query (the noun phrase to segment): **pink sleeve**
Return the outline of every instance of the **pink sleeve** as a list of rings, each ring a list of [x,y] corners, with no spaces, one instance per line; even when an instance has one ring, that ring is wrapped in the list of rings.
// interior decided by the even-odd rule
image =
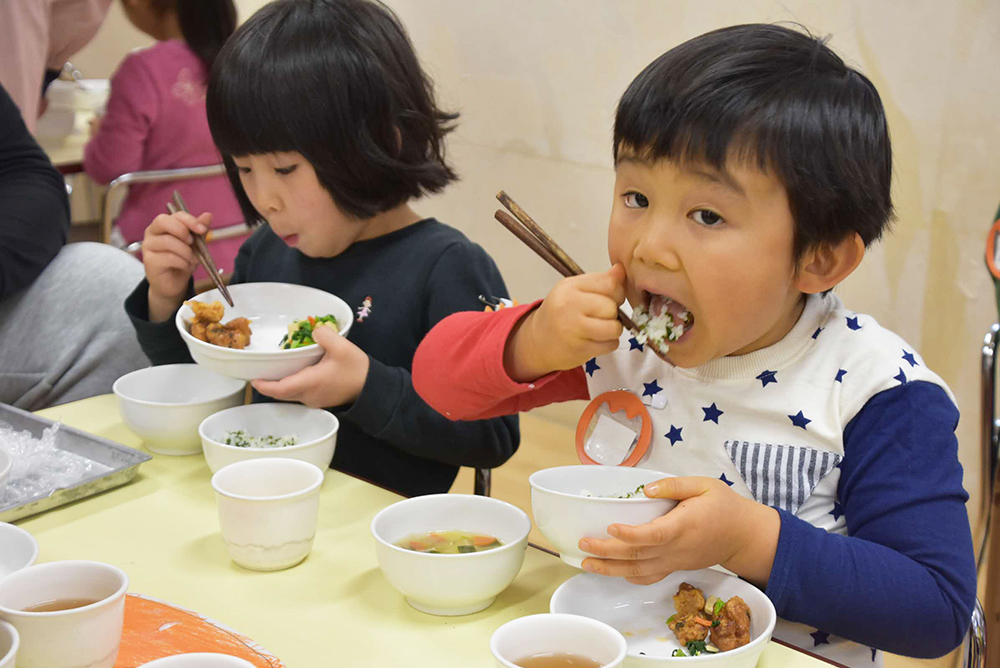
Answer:
[[[155,123],[159,107],[159,95],[153,84],[152,76],[144,62],[134,55],[126,58],[112,78],[106,113],[101,122],[99,131],[86,146],[84,157],[84,171],[98,183],[106,184],[125,173],[141,170],[146,139],[150,128]]]
[[[503,366],[503,352],[508,338],[515,324],[541,302],[532,304],[503,309],[496,313],[471,311],[456,313],[440,321],[427,335],[418,347],[413,361],[412,380],[417,393],[434,409],[453,420],[476,420],[527,411],[539,406],[564,401],[590,398],[583,368],[552,373],[531,383],[518,383],[510,378]]]

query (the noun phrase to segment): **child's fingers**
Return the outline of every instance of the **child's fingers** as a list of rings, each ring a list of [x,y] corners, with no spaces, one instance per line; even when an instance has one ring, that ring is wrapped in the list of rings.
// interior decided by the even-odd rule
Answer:
[[[624,301],[625,297],[624,285],[617,280],[618,279],[609,272],[596,274],[585,274],[567,279],[578,291],[582,292],[595,293],[610,298],[620,304]]]
[[[329,352],[334,351],[343,340],[336,328],[325,326],[314,326],[313,333],[313,338],[316,343]]]
[[[592,341],[606,343],[613,343],[614,345],[608,353],[616,349],[623,330],[621,323],[616,319],[604,319],[588,318],[585,323],[586,338]]]
[[[613,524],[608,527],[608,532],[623,544],[633,547],[640,546],[657,546],[665,544],[670,541],[675,532],[670,522],[666,520],[670,513],[652,522],[634,526],[622,524]]]
[[[611,299],[605,295],[586,292],[577,295],[576,305],[585,316],[606,320],[615,320],[617,317],[618,305]]]
[[[720,481],[713,478],[703,477],[669,477],[654,482],[644,486],[644,492],[648,498],[658,498],[682,500],[704,494]]]
[[[253,387],[260,393],[281,401],[298,401],[308,406],[312,407],[309,400],[310,396],[315,389],[321,386],[324,379],[324,373],[320,365],[313,365],[277,381],[252,380]]]
[[[192,247],[177,237],[169,235],[157,235],[151,237],[143,243],[143,250],[145,254],[154,253],[159,253],[175,255],[187,262],[195,262],[196,260]]]
[[[638,560],[624,560],[588,558],[583,561],[582,567],[585,571],[602,575],[629,578],[646,578],[670,572],[665,569],[662,558],[658,558]]]
[[[606,539],[584,538],[578,544],[579,549],[600,558],[627,560],[638,560],[650,558],[656,555],[656,550],[651,550],[649,545],[630,544],[615,538]]]
[[[664,571],[662,572],[646,576],[632,577],[627,577],[625,578],[629,583],[637,585],[649,585],[657,583],[669,575],[673,571]]]

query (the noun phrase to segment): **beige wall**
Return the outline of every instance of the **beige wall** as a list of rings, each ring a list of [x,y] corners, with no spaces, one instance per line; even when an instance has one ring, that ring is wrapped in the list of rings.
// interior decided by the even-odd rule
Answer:
[[[900,0],[823,2],[811,0],[591,0],[389,0],[407,26],[445,105],[462,111],[462,125],[450,142],[450,153],[464,179],[445,194],[419,204],[419,210],[457,226],[489,250],[502,269],[513,295],[523,301],[545,295],[556,275],[493,221],[495,191],[503,188],[529,210],[583,266],[599,271],[607,266],[605,238],[613,182],[609,140],[614,105],[622,91],[643,66],[666,49],[705,31],[733,23],[794,20],[832,38],[831,46],[875,81],[888,111],[895,152],[896,232],[869,254],[861,268],[837,290],[850,307],[870,314],[908,340],[952,387],[962,412],[959,436],[974,520],[979,497],[978,378],[980,342],[997,313],[982,257],[985,234],[1000,197],[1000,42],[994,36],[1000,21],[1000,3],[993,1]],[[107,75],[126,50],[145,41],[126,25],[116,4],[98,39],[74,61],[91,76]],[[241,0],[243,19],[263,2]]]

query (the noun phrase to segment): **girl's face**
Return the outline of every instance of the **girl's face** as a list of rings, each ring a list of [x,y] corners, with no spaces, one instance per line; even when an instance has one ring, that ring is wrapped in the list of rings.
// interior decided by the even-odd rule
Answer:
[[[313,167],[300,153],[294,152],[233,156],[243,187],[252,205],[268,222],[274,233],[309,257],[335,257],[356,241],[366,238],[371,231],[367,222],[348,216],[339,209],[330,194],[320,183]]]
[[[653,295],[669,297],[691,313],[694,320],[681,339],[670,343],[669,360],[679,367],[694,367],[723,356],[744,354],[776,343],[793,327],[802,311],[802,294],[797,285],[793,248],[794,225],[785,189],[777,179],[752,168],[730,164],[724,173],[704,165],[683,165],[664,160],[651,163],[626,153],[619,161],[616,171],[615,197],[609,228],[609,254],[612,263],[622,263],[627,271],[627,297],[633,306],[648,306]]]

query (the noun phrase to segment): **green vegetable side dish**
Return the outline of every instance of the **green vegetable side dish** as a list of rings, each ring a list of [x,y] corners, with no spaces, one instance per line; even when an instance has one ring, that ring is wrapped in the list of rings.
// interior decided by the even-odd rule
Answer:
[[[288,332],[279,343],[279,348],[286,350],[299,348],[315,344],[312,334],[317,326],[330,326],[339,332],[339,326],[335,317],[331,313],[323,316],[312,316],[294,321],[288,325]]]
[[[719,650],[713,646],[708,644],[704,641],[689,641],[686,646],[689,654],[685,654],[684,649],[675,649],[670,656],[674,657],[693,657],[708,653],[718,653]]]
[[[261,437],[250,436],[245,430],[233,430],[227,432],[225,437],[224,444],[236,447],[244,448],[273,449],[296,445],[298,439],[294,436],[283,436],[281,437],[269,435]]]

